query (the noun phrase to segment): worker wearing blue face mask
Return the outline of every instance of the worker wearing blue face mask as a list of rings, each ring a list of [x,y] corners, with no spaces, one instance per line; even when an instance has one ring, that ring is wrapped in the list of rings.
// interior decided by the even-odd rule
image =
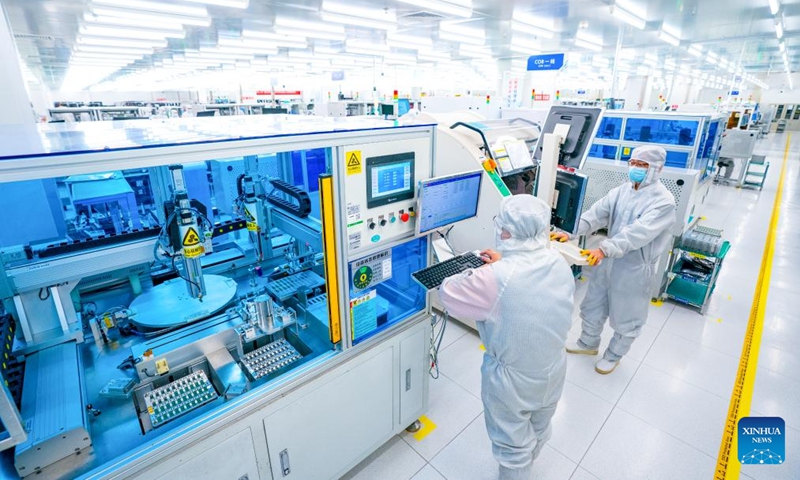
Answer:
[[[582,331],[579,340],[567,344],[567,353],[597,355],[605,322],[608,318],[614,334],[602,358],[595,365],[596,372],[603,374],[611,373],[639,335],[648,315],[650,295],[649,289],[659,259],[669,246],[672,227],[676,219],[674,197],[658,179],[666,160],[666,150],[657,146],[642,146],[633,150],[629,164],[629,181],[613,189],[581,217],[578,235],[590,234],[607,227],[608,237],[602,241],[597,249],[583,252],[593,269],[589,272],[590,282],[586,295],[581,305]],[[562,233],[553,233],[551,239],[565,241],[570,237]]]

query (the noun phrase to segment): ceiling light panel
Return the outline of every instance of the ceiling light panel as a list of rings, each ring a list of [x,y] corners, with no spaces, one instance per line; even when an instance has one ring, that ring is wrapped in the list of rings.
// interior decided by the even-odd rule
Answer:
[[[206,27],[210,26],[212,20],[202,8],[203,16],[193,16],[179,15],[164,13],[158,13],[100,5],[90,5],[90,9],[91,14],[103,17],[110,17],[142,20],[156,22],[166,22],[179,23],[183,25]]]
[[[180,31],[124,28],[106,26],[92,25],[85,25],[79,28],[79,34],[99,37],[151,40],[158,40],[168,38],[182,38],[186,35],[182,28]]]
[[[774,15],[779,11],[781,5],[779,1],[780,0],[769,0],[769,5],[771,14]]]
[[[680,45],[680,40],[677,36],[667,32],[663,30],[661,30],[658,35],[660,39],[676,47]]]
[[[105,5],[143,11],[152,12],[165,13],[195,17],[204,17],[208,16],[206,7],[185,5],[178,5],[170,3],[166,3],[141,0],[92,0],[92,3],[98,5]]]
[[[468,18],[472,17],[472,0],[398,0],[399,3],[410,4],[427,10],[431,10],[453,16],[465,18]]]
[[[163,48],[167,46],[167,39],[153,40],[125,39],[121,38],[114,38],[98,37],[86,35],[81,35],[75,40],[78,44],[114,47],[129,47],[140,48],[144,47],[149,48]]]
[[[249,0],[183,0],[192,3],[197,3],[230,8],[244,9],[248,8],[249,4]]]
[[[165,30],[179,32],[183,31],[182,25],[179,23],[160,21],[154,21],[151,19],[142,19],[133,17],[129,18],[109,16],[101,16],[87,12],[84,15],[84,19],[87,25],[92,25],[118,27],[119,26],[139,28]]]
[[[147,47],[140,48],[136,47],[115,47],[96,45],[76,45],[75,50],[76,51],[92,53],[112,53],[129,54],[149,54],[153,52],[153,47]]]
[[[392,30],[396,29],[396,23],[376,20],[353,16],[342,15],[323,11],[321,14],[322,19],[326,22],[341,23],[339,24],[347,25],[385,30]]]
[[[647,23],[645,19],[641,18],[634,14],[616,5],[611,6],[613,16],[618,19],[636,28],[641,30],[645,28]]]

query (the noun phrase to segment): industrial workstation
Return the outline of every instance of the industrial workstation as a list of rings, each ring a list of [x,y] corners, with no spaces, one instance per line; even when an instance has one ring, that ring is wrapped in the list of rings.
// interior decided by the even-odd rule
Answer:
[[[800,8],[791,0],[676,2],[645,0],[482,1],[474,0],[0,0],[0,443],[0,478],[25,479],[471,480],[476,479],[800,479],[800,326],[794,282],[800,166],[800,92],[795,92]]]

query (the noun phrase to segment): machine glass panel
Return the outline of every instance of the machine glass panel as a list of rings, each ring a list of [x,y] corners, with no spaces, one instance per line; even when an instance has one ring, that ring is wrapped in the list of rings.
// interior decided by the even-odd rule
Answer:
[[[284,374],[316,360],[326,361],[340,350],[331,342],[320,215],[319,175],[331,172],[331,147],[210,160],[186,164],[113,171],[4,183],[0,197],[0,280],[0,294],[6,311],[17,317],[13,353],[26,355],[25,379],[11,385],[25,420],[38,416],[36,396],[63,399],[56,414],[75,422],[58,423],[71,443],[69,453],[93,445],[93,455],[72,473],[78,474],[132,450],[219,408],[234,398],[261,394],[277,384]],[[416,240],[394,248],[383,282],[371,288],[376,295],[378,330],[425,308],[425,297],[410,280],[410,272],[426,266],[426,242]],[[42,453],[65,450],[45,440],[51,432],[35,429],[17,449],[14,465],[21,476],[43,463]],[[40,392],[35,388],[55,388],[36,381],[35,376],[63,378],[64,392]],[[4,333],[9,315],[0,315],[0,333]],[[47,422],[39,422],[35,428],[47,429]]]
[[[618,150],[618,146],[610,145],[605,145],[594,143],[596,144],[592,144],[589,154],[589,157],[598,158],[604,159],[615,160],[617,155]]]
[[[690,152],[680,151],[675,151],[667,149],[666,152],[667,153],[665,166],[679,168],[687,168],[687,164],[689,160]],[[636,148],[633,146],[623,147],[621,158],[622,161],[627,161],[630,159],[632,151]]]
[[[427,266],[427,237],[420,237],[386,250],[374,253],[350,262],[349,270],[350,278],[350,315],[353,343],[357,344],[423,310],[426,306],[427,292],[411,278],[411,274]]]
[[[626,124],[625,129],[624,140],[629,141],[655,143],[673,145],[681,145],[690,146],[694,145],[697,134],[698,134],[699,122],[694,120],[677,120],[670,118],[628,118]]]
[[[617,117],[604,116],[601,121],[596,137],[602,139],[612,139],[616,140],[620,139],[622,132],[623,118]]]

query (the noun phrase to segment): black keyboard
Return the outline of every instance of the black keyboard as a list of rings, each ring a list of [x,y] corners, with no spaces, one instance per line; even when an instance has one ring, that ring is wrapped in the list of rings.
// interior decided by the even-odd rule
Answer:
[[[413,278],[426,289],[431,290],[439,287],[445,278],[458,274],[466,270],[480,267],[486,263],[474,253],[469,252],[464,254],[454,257],[411,274]]]

